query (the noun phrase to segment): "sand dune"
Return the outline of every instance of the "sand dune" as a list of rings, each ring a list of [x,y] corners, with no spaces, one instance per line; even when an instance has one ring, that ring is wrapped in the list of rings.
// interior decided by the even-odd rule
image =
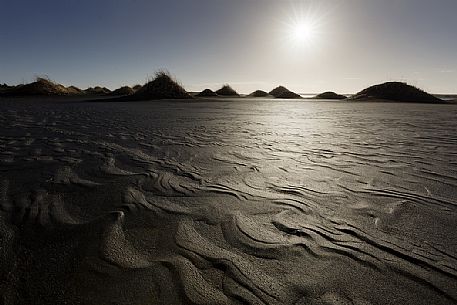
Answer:
[[[381,84],[372,86],[361,91],[355,95],[350,98],[356,100],[371,100],[369,99],[392,101],[403,102],[426,103],[436,103],[443,102],[442,100],[420,89],[402,82],[388,82]]]
[[[274,98],[287,99],[297,99],[301,98],[301,96],[293,92],[282,86],[279,86],[269,92],[269,95],[276,97]]]
[[[325,92],[320,94],[319,94],[314,97],[317,99],[322,99],[339,100],[346,99],[347,97],[343,95],[338,94],[334,92]]]
[[[77,87],[73,86],[66,87],[60,84],[53,82],[50,79],[38,77],[35,82],[27,84],[15,86],[3,86],[0,91],[0,94],[6,96],[59,96],[76,95],[80,95],[84,92]]]
[[[217,93],[214,92],[210,89],[206,89],[196,95],[198,97],[214,97],[218,96]]]
[[[121,96],[132,95],[137,91],[128,86],[123,86],[111,92],[110,95],[117,96]],[[139,91],[140,88],[137,87]]]
[[[125,99],[132,100],[146,100],[169,99],[190,99],[193,97],[186,92],[184,88],[168,73],[163,71],[160,71],[156,73],[154,78],[139,89],[132,95]]]
[[[248,96],[253,97],[268,97],[269,95],[270,94],[266,92],[261,90],[257,90],[253,92]]]
[[[301,103],[282,101],[253,101],[249,103],[176,102],[94,103],[0,100],[0,291],[3,304],[453,304],[457,301],[456,191],[457,187],[456,139],[456,109],[448,105],[399,105],[400,110],[380,104],[360,103]]]
[[[112,93],[110,92],[112,91],[105,87],[95,86],[97,87],[89,87],[88,89],[84,90],[85,93],[89,95],[106,95]]]

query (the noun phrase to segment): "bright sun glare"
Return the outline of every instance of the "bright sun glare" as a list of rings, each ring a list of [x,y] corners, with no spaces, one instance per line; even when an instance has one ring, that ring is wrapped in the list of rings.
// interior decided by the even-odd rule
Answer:
[[[316,47],[321,37],[322,23],[324,16],[324,12],[322,12],[321,7],[317,7],[306,5],[300,5],[302,6],[293,7],[290,14],[288,21],[284,22],[285,27],[285,31],[284,35],[288,42],[288,45],[299,49]]]
[[[313,39],[314,39],[316,34],[316,30],[315,25],[310,22],[302,21],[303,22],[298,22],[295,24],[291,25],[291,37],[296,43],[301,44],[308,44],[312,43]]]

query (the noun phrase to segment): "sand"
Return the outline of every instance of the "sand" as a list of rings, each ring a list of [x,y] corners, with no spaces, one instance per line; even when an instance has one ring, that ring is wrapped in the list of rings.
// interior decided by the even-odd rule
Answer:
[[[146,102],[88,103],[75,100],[9,99],[0,101],[0,292],[3,304],[385,304],[455,304],[457,300],[457,119],[457,107],[453,105],[355,103],[242,99]]]

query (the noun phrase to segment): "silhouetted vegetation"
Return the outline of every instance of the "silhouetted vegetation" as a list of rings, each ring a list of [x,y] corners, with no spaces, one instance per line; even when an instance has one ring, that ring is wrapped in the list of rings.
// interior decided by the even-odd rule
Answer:
[[[0,84],[0,95],[4,95],[2,94],[4,93],[13,88],[14,88],[14,86],[10,86],[6,84]]]
[[[347,97],[343,95],[338,94],[334,92],[325,92],[320,94],[319,94],[314,97],[317,99],[322,99],[339,100],[346,99]]]
[[[442,102],[442,100],[420,89],[402,82],[388,82],[381,84],[370,87],[361,91],[351,98],[356,100],[365,99],[378,99],[395,101],[408,102],[422,102],[427,103]]]
[[[210,89],[206,89],[196,95],[198,97],[216,97],[219,95],[217,94],[211,90]]]
[[[160,71],[155,74],[155,78],[147,83],[140,89],[132,95],[132,99],[138,100],[145,99],[143,100],[152,99],[191,99],[192,97],[186,91],[168,72],[164,71]]]
[[[239,96],[239,95],[232,87],[227,84],[220,89],[216,91],[216,94],[222,96]]]
[[[261,90],[257,90],[255,91],[248,96],[253,97],[268,97],[269,95],[270,94],[266,92]]]

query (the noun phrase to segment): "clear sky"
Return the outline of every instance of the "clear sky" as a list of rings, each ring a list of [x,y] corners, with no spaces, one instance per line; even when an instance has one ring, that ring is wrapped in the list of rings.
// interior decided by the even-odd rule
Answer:
[[[230,83],[238,92],[249,93],[256,89],[270,90],[281,83],[293,91],[313,93],[330,90],[342,93],[352,93],[374,84],[386,81],[403,80],[434,93],[457,93],[457,0],[319,0],[311,1],[261,0],[100,0],[0,0],[0,81],[12,84],[32,81],[36,75],[47,75],[53,80],[68,85],[73,84],[83,88],[96,85],[102,85],[113,88],[126,84],[144,83],[147,77],[162,68],[169,70],[190,92],[207,88],[216,89],[225,83]]]

